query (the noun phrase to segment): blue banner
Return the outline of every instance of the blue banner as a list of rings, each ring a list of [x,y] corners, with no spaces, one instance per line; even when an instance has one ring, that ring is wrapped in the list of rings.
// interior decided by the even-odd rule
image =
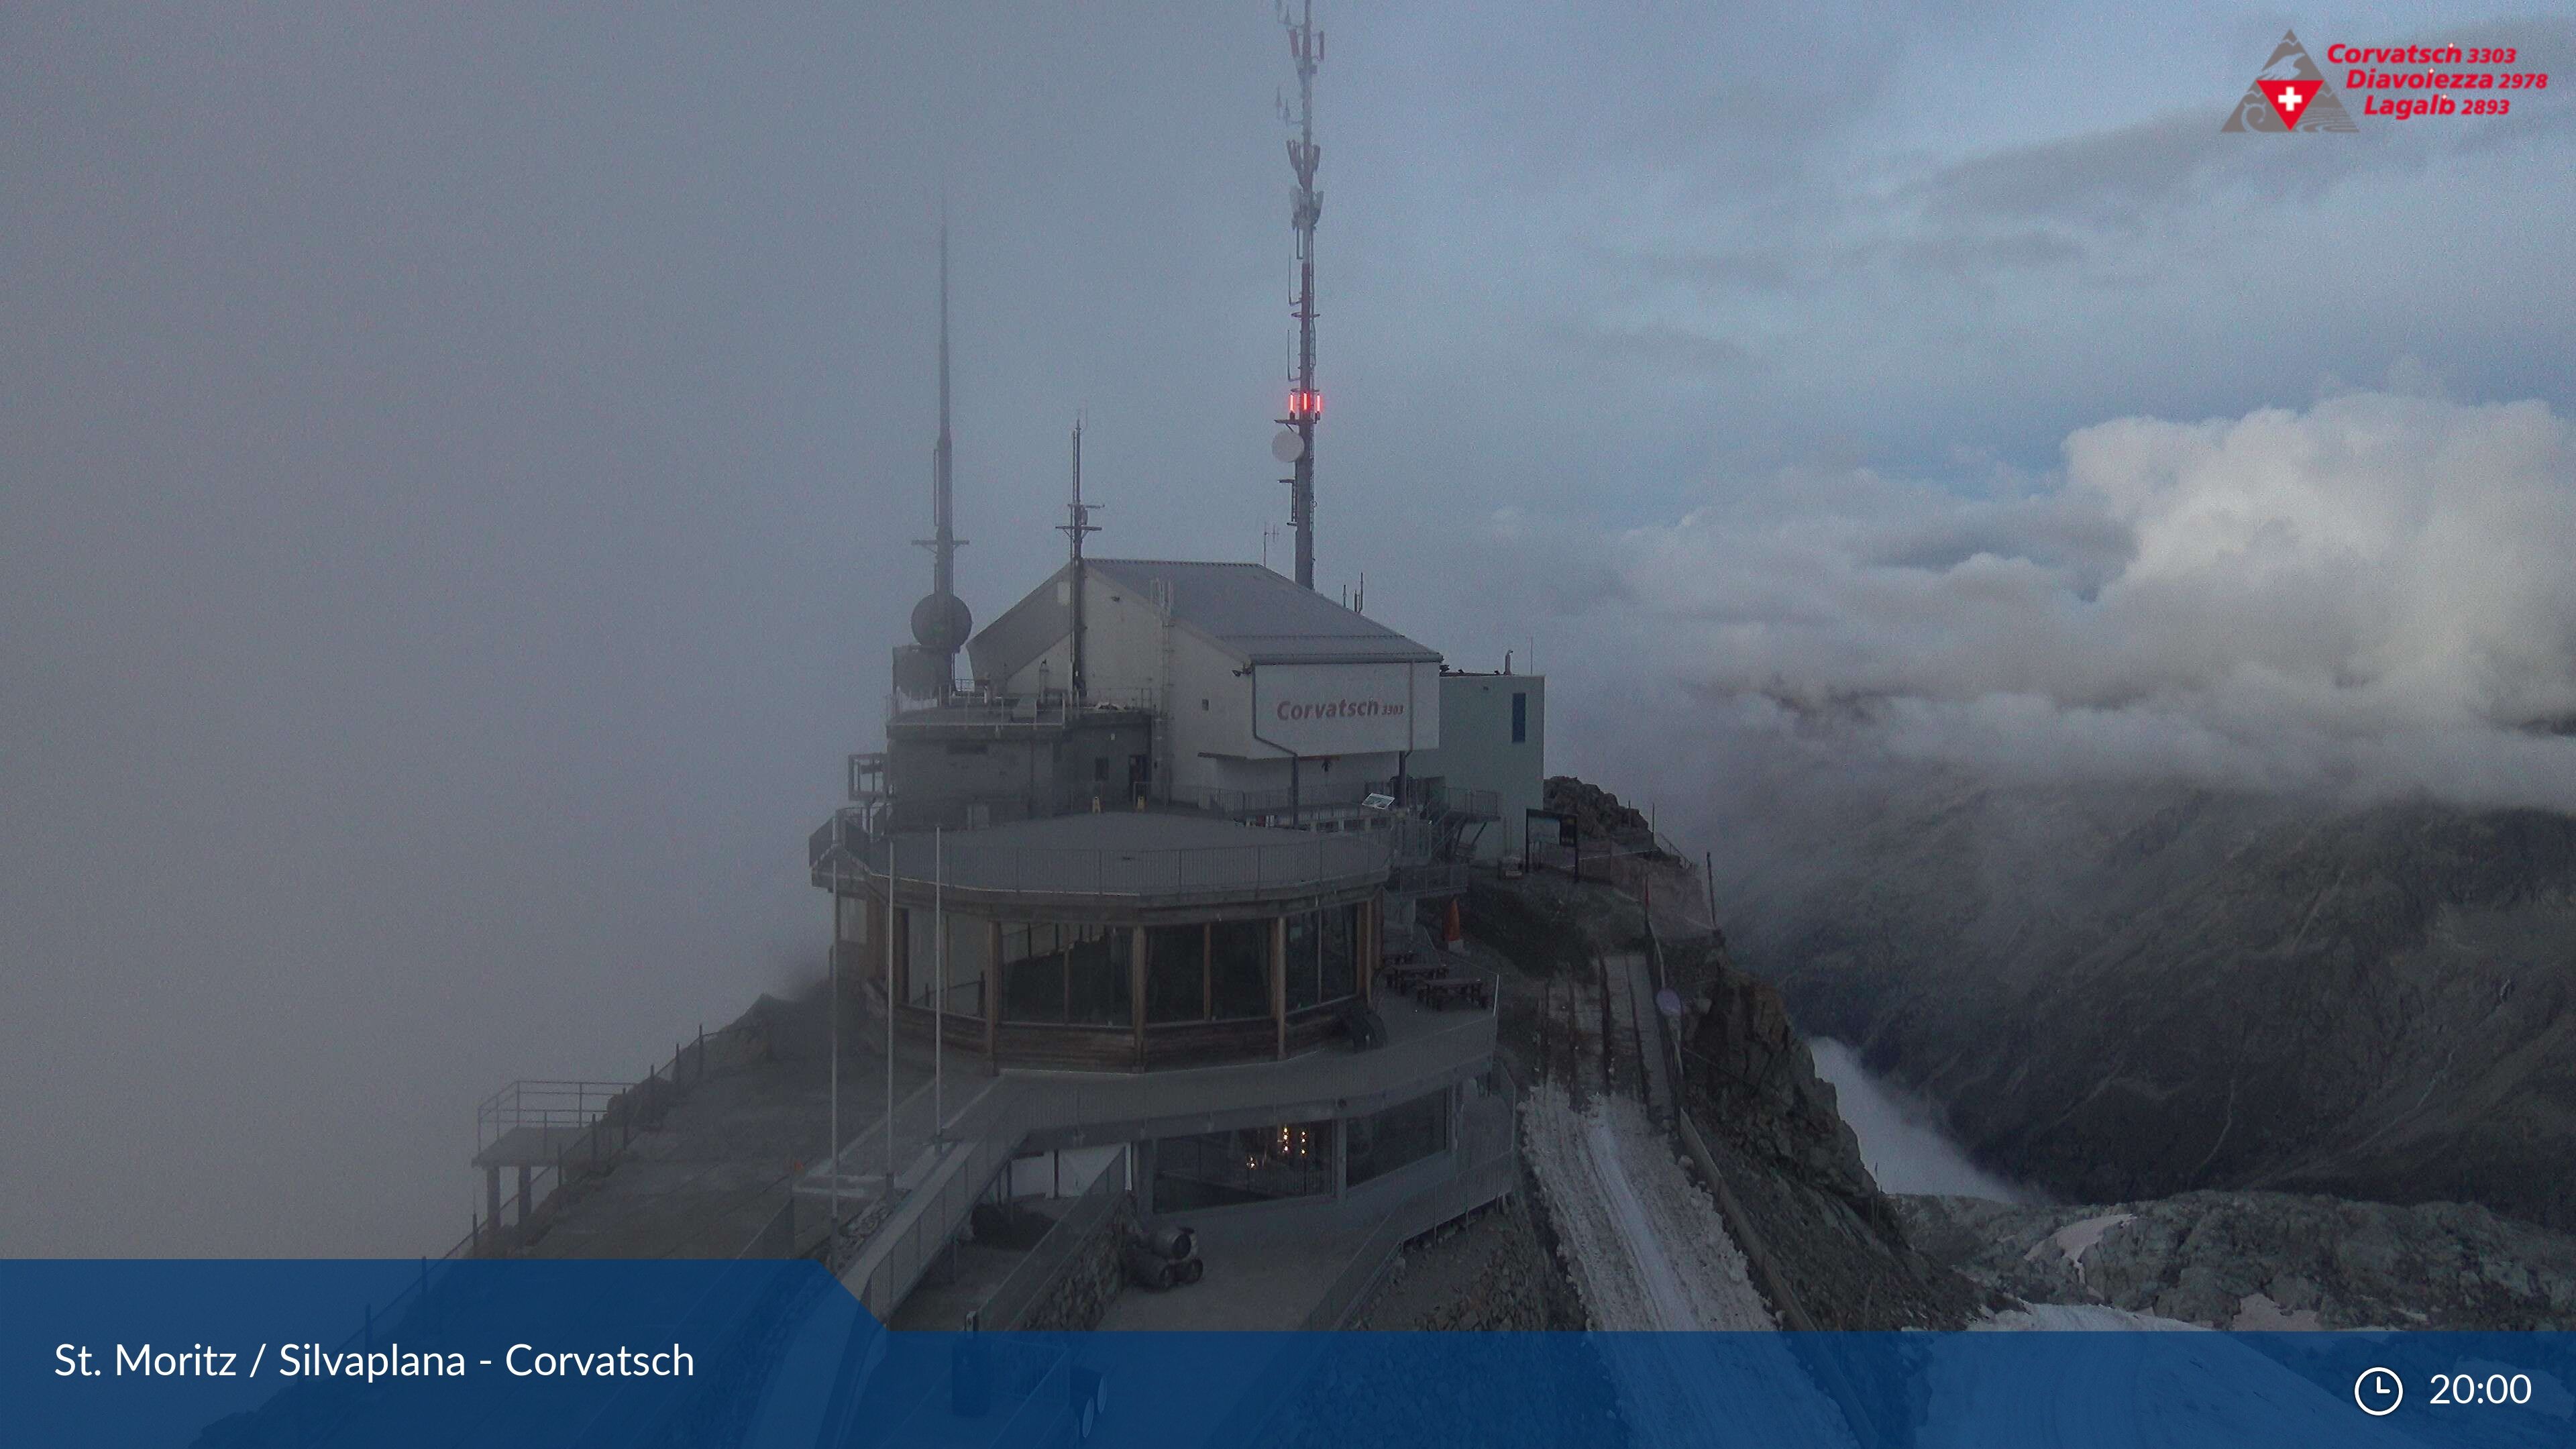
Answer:
[[[1386,1445],[2137,1446],[2565,1445],[2576,1441],[2576,1336],[2560,1334],[2093,1332],[1861,1334],[980,1334],[887,1332],[815,1264],[800,1262],[19,1262],[0,1262],[0,1444],[203,1446],[914,1446],[1216,1445],[1225,1448]]]

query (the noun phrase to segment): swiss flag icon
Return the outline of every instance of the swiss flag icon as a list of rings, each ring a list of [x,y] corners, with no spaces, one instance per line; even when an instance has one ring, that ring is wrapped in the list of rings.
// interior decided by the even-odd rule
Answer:
[[[2256,84],[2288,129],[2295,131],[2322,84],[2319,79],[2284,79],[2264,78]]]

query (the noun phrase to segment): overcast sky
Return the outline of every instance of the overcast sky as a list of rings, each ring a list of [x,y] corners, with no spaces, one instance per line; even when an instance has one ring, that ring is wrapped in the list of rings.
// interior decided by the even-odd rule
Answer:
[[[1267,447],[1286,381],[1289,178],[1273,103],[1291,72],[1265,0],[1157,4],[838,7],[6,6],[0,27],[0,1101],[0,1254],[433,1252],[465,1229],[474,1100],[513,1076],[637,1076],[679,1037],[816,967],[826,916],[800,865],[848,751],[876,743],[888,651],[924,584],[936,229],[953,230],[961,591],[987,620],[1050,566],[1074,412],[1109,554],[1257,558],[1285,503]],[[1475,668],[1515,648],[1558,676],[1552,762],[1626,791],[1688,792],[1735,728],[1856,699],[1874,747],[1955,760],[2128,760],[2240,782],[2380,778],[2480,799],[2576,800],[2559,720],[2573,716],[2569,397],[2576,108],[2563,84],[2500,118],[2363,123],[2352,136],[2223,136],[2217,129],[2286,26],[2310,44],[2488,40],[2576,85],[2576,24],[2564,9],[1973,6],[1918,10],[1381,3],[1325,6],[1319,583]]]

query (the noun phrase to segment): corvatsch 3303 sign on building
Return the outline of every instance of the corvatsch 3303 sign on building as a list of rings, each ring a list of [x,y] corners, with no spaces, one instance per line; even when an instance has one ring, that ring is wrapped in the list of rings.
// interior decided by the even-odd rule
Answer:
[[[1426,749],[1438,745],[1438,665],[1413,662],[1373,662],[1335,664],[1261,664],[1253,672],[1253,731],[1257,738],[1273,747],[1307,757]]]

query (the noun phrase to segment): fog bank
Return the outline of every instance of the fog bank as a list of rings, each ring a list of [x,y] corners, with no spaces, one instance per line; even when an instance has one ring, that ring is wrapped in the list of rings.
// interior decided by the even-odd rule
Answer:
[[[1594,560],[1610,597],[1602,613],[1687,703],[1710,764],[1730,774],[1956,770],[2011,783],[2167,781],[2364,801],[2423,795],[2466,805],[2576,808],[2576,513],[2576,457],[2566,420],[2540,401],[2482,405],[2373,391],[2201,422],[2116,418],[2069,435],[2061,473],[1975,495],[1862,470],[1785,476],[1756,498],[1602,541]]]
[[[1966,1196],[2016,1203],[2039,1201],[2041,1196],[1979,1168],[1943,1131],[1932,1106],[1869,1074],[1852,1047],[1828,1038],[1814,1038],[1809,1043],[1819,1076],[1835,1088],[1840,1114],[1858,1137],[1862,1158],[1882,1192]]]

